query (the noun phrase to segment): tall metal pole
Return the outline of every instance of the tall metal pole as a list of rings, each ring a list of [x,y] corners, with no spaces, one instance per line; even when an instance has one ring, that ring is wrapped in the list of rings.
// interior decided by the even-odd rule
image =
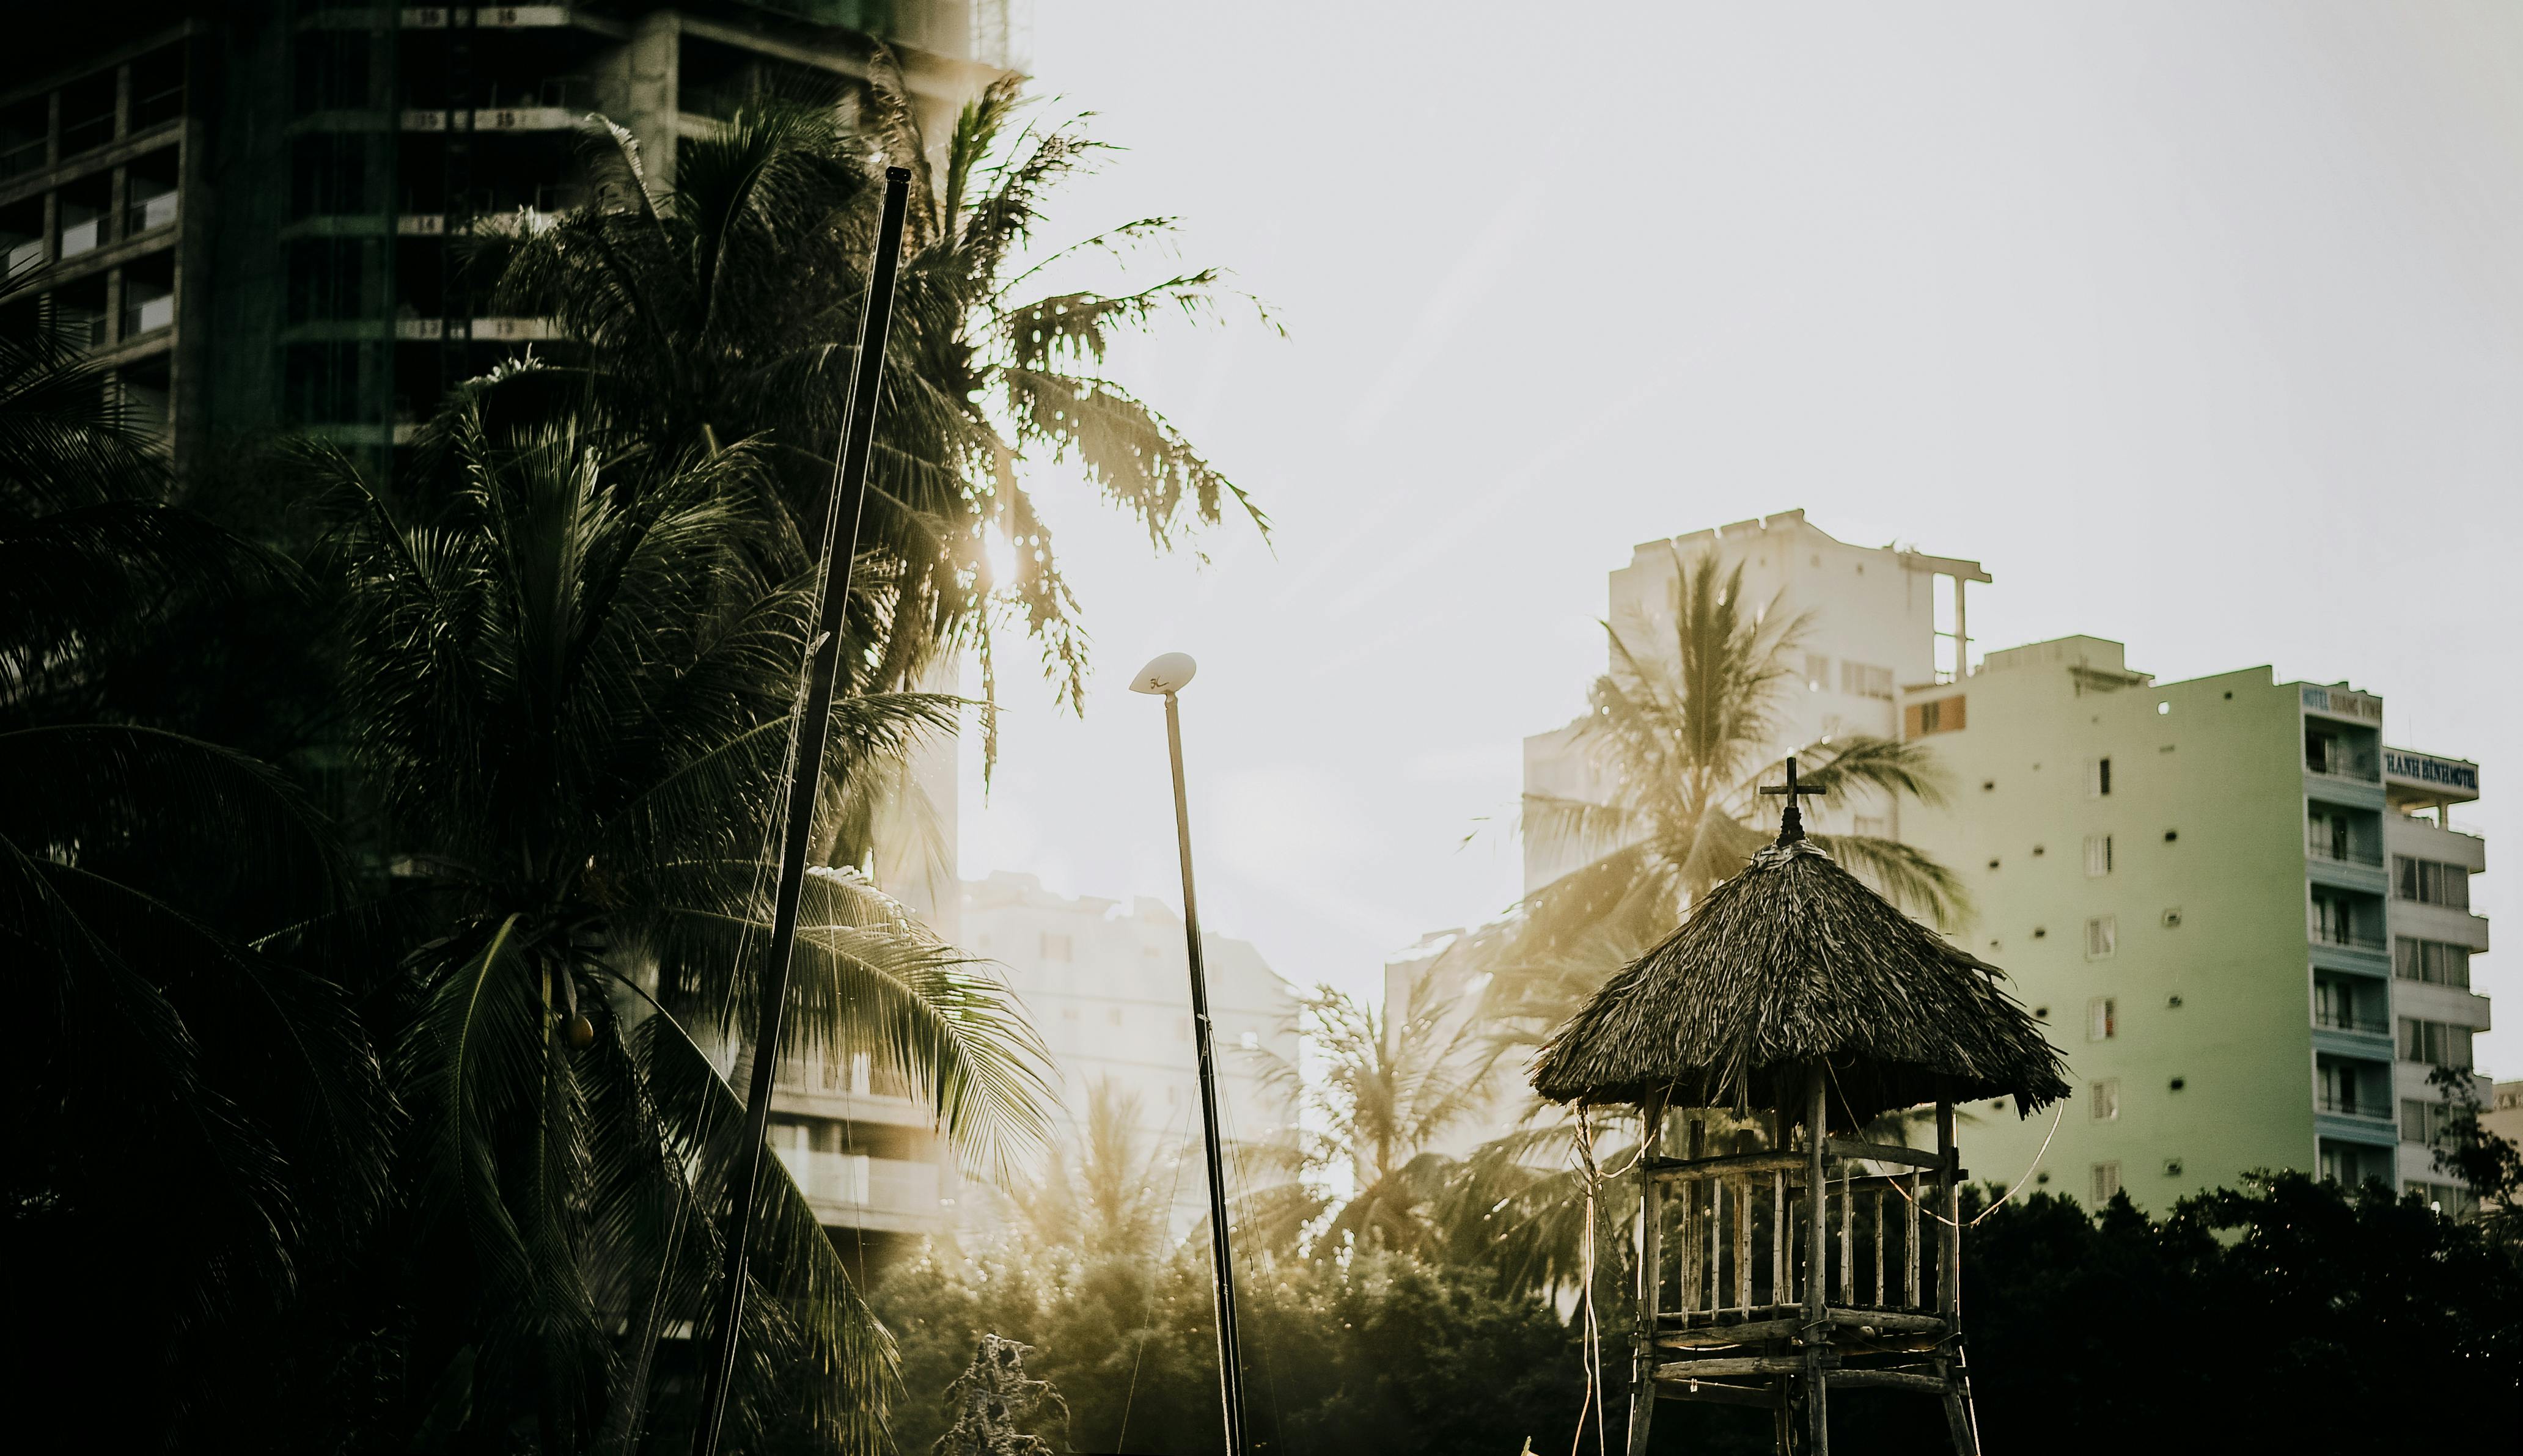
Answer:
[[[859,532],[910,183],[908,169],[888,167],[857,354],[852,368],[847,421],[822,541],[826,554],[822,601],[809,650],[807,690],[796,731],[796,749],[783,833],[773,926],[764,963],[743,1133],[729,1183],[733,1205],[727,1236],[713,1346],[692,1448],[698,1456],[717,1456],[743,1309],[750,1228],[754,1221],[813,813],[819,793],[843,635],[850,568]]]
[[[1197,912],[1177,696],[1170,688],[1164,692],[1177,826],[1189,971],[1211,1211],[1215,1311],[1227,1456],[1247,1456],[1246,1428],[1235,1293],[1230,1251],[1227,1198],[1218,1121],[1213,1023],[1209,1006],[1202,942]]]

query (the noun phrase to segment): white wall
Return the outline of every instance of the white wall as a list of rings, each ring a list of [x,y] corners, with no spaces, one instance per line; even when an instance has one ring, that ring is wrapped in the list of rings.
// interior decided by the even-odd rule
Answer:
[[[1073,1137],[1084,1120],[1090,1089],[1101,1079],[1139,1097],[1139,1130],[1159,1149],[1189,1151],[1193,1160],[1174,1197],[1177,1210],[1200,1211],[1206,1197],[1197,1162],[1201,1128],[1183,923],[1164,902],[1142,896],[1126,909],[1116,901],[1052,894],[1032,875],[1001,871],[962,887],[963,948],[1003,964],[1050,1051],[1064,1105],[1053,1136]],[[1293,1066],[1298,1057],[1295,993],[1246,941],[1205,934],[1205,962],[1217,1043],[1222,1133],[1228,1141],[1256,1142],[1290,1137],[1297,1117],[1285,1097],[1262,1079],[1262,1057],[1275,1055]]]

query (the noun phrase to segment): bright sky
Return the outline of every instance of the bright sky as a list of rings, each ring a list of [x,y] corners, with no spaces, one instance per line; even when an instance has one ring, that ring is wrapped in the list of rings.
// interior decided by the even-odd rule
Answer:
[[[986,808],[968,737],[961,869],[1028,869],[1065,894],[1178,898],[1160,704],[1122,686],[1159,650],[1189,650],[1203,670],[1183,698],[1204,916],[1295,980],[1372,990],[1384,957],[1425,931],[1493,917],[1514,898],[1520,737],[1566,721],[1599,664],[1605,576],[1640,541],[1796,506],[1845,540],[1901,540],[1987,565],[1970,619],[1982,650],[2078,632],[2126,640],[2131,665],[2167,681],[2252,665],[2384,693],[2393,743],[2481,761],[2489,797],[2455,819],[2511,854],[2507,787],[2522,771],[2523,503],[2523,9],[2506,4],[1585,5],[1037,0],[1035,74],[1122,153],[1056,205],[1069,235],[1147,212],[1180,216],[1185,260],[1229,265],[1289,331],[1168,329],[1114,371],[1164,406],[1272,517],[1270,543],[1238,527],[1212,536],[1210,564],[1151,558],[1143,539],[1073,488],[1043,491],[1100,655],[1083,722],[1019,678]],[[2523,963],[2506,954],[2477,962],[2479,983],[2523,1029]],[[2484,1068],[2523,1073],[2520,1029],[2482,1039]],[[2501,870],[2474,882],[2485,914],[2518,915]]]

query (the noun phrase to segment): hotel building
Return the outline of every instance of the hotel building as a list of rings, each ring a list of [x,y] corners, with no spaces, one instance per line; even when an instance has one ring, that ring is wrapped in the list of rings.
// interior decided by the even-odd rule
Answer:
[[[2431,1164],[2441,1101],[2426,1079],[2435,1065],[2470,1066],[2472,1036],[2490,1026],[2489,1003],[2470,989],[2472,958],[2488,949],[2487,921],[2469,911],[2469,876],[2485,869],[2484,842],[2452,825],[2450,810],[2479,796],[2476,764],[2387,745],[2383,700],[2341,684],[2279,682],[2265,667],[2165,684],[2127,667],[2119,642],[2075,636],[1993,653],[1966,680],[1910,685],[1901,698],[1905,734],[1932,745],[1956,786],[1948,808],[1907,810],[1902,837],[1962,873],[1975,903],[1967,923],[1946,927],[1969,950],[2000,965],[2068,1057],[2078,1096],[2055,1119],[1983,1105],[1969,1138],[1976,1176],[2009,1184],[2030,1171],[2035,1184],[2096,1205],[2120,1191],[2151,1211],[2198,1189],[2233,1185],[2254,1169],[2294,1168],[2343,1180],[2378,1179],[2457,1205],[2463,1197]]]

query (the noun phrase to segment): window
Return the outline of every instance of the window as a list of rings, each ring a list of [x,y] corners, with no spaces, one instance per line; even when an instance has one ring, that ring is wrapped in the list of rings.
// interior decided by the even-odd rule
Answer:
[[[2400,899],[2466,911],[2469,907],[2468,870],[2464,866],[2415,859],[2405,856],[2395,856],[2395,892]]]
[[[2085,955],[2088,960],[2110,959],[2117,954],[2117,916],[2107,916],[2089,917],[2085,924]]]
[[[1191,1036],[1191,1021],[1189,1017],[1178,1017],[1176,1021],[1176,1038],[1178,1042],[1189,1041]]]
[[[1045,931],[1040,934],[1039,946],[1041,959],[1046,961],[1069,962],[1072,960],[1073,944],[1071,935]]]
[[[2407,1143],[2432,1147],[2443,1134],[2450,1119],[2452,1109],[2443,1103],[2416,1099],[2403,1099],[2401,1103],[2401,1141]]]
[[[1884,817],[1860,815],[1853,817],[1853,831],[1860,836],[1888,837],[1890,833],[1890,822]]]
[[[2344,862],[2351,859],[2351,842],[2349,819],[2345,813],[2314,806],[2308,813],[2307,853],[2315,858]]]
[[[2089,999],[2087,1024],[2089,1041],[2099,1042],[2113,1039],[2116,1035],[2116,998],[2098,997]]]
[[[2098,1208],[2108,1203],[2119,1194],[2121,1189],[2119,1164],[2116,1161],[2091,1164],[2090,1189],[2092,1203]]]
[[[1118,1028],[1123,1024],[1124,1016],[1123,1009],[1117,1006],[1107,1009],[1107,1023]]]
[[[1241,1033],[1240,1044],[1243,1049],[1249,1051],[1259,1050],[1260,1044],[1260,1039],[1258,1031],[1248,1030]]]
[[[2319,1066],[2319,1110],[2352,1116],[2387,1116],[2386,1109],[2363,1096],[2365,1080],[2356,1064],[2333,1060],[2323,1060]]]
[[[2401,1059],[2467,1069],[2473,1065],[2473,1028],[2448,1023],[2404,1017],[2399,1020]]]
[[[1906,736],[1914,737],[1963,729],[1967,725],[1965,698],[1962,694],[1946,698],[1908,705],[1905,711]]]
[[[2112,791],[2112,761],[2107,757],[2087,761],[2087,794],[2089,798],[2108,797]]]
[[[1890,701],[1893,697],[1892,675],[1888,668],[1842,661],[1841,666],[1841,691],[1847,695]]]
[[[2358,945],[2380,948],[2375,929],[2376,916],[2371,913],[2359,915],[2349,897],[2335,892],[2317,888],[2310,893],[2308,933],[2318,943],[2343,946]]]
[[[1809,691],[1823,691],[1829,686],[1831,658],[1821,654],[1807,654],[1804,659],[1805,667],[1804,674]]]
[[[1079,1020],[1080,1014],[1078,1008],[1071,1006],[1062,1008],[1062,1019],[1069,1021]]]
[[[2348,1030],[2382,1030],[2381,1025],[2365,1026],[2360,1023],[2356,1004],[2356,988],[2351,982],[2326,976],[2316,978],[2314,986],[2315,1023],[2318,1027]]]
[[[2400,978],[2465,988],[2470,986],[2469,948],[2457,945],[2401,937],[2396,939],[2396,973]]]
[[[849,1061],[849,1092],[855,1096],[868,1096],[872,1090],[872,1054],[865,1052],[856,1052],[851,1055]]]
[[[2382,1149],[2361,1149],[2355,1143],[2333,1143],[2324,1140],[2321,1144],[2321,1181],[2325,1184],[2364,1184],[2368,1181],[2392,1182],[2392,1153]]]
[[[2113,840],[2110,834],[2087,835],[2084,841],[2085,874],[2089,877],[2101,877],[2109,875],[2113,869]]]
[[[2411,1180],[2404,1185],[2404,1192],[2417,1195],[2428,1202],[2434,1211],[2454,1216],[2463,1216],[2473,1212],[2476,1199],[2465,1186]]]
[[[2117,1121],[2119,1109],[2118,1083],[2117,1079],[2105,1079],[2089,1083],[2089,1117],[2096,1121]]]

